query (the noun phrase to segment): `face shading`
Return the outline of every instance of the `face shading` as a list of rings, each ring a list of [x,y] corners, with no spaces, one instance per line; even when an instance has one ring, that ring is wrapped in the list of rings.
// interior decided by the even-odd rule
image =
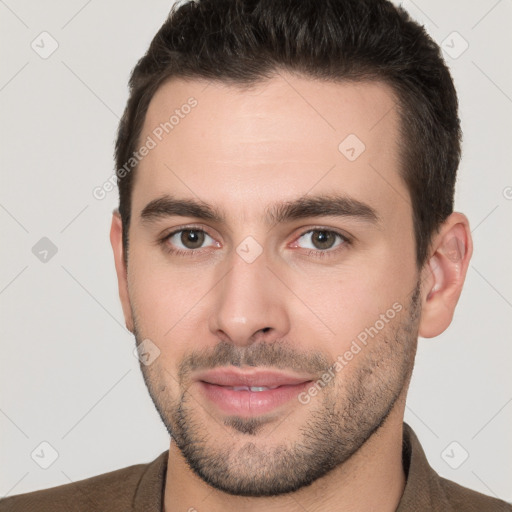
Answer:
[[[197,81],[174,80],[162,86],[151,101],[140,140],[146,139],[192,96],[198,104],[158,141],[139,164],[135,177],[129,238],[128,287],[134,331],[138,343],[148,340],[161,351],[155,360],[141,368],[152,399],[173,440],[195,473],[213,486],[228,493],[249,496],[277,495],[304,487],[347,460],[383,423],[403,396],[413,365],[420,316],[419,283],[409,195],[399,173],[398,119],[391,90],[379,83],[338,84],[277,76],[251,89]]]

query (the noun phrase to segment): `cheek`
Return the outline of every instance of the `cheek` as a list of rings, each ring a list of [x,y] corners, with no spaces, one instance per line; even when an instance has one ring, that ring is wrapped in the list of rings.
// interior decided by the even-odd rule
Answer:
[[[130,255],[131,259],[129,267],[129,287],[130,299],[140,328],[146,337],[165,340],[177,326],[193,312],[195,306],[205,292],[206,283],[198,279],[197,272],[192,273],[183,269],[174,268],[164,262],[161,257],[152,261],[150,255],[135,252]]]
[[[404,309],[410,300],[410,294],[415,285],[415,268],[413,256],[409,255],[406,262],[398,261],[391,250],[384,250],[378,255],[371,255],[364,261],[359,260],[357,267],[348,267],[319,272],[315,277],[303,275],[291,281],[290,286],[301,301],[294,301],[295,319],[303,330],[309,324],[321,329],[329,340],[329,350],[333,356],[341,354],[359,334],[372,327],[377,323],[377,328],[381,327],[384,320],[386,332],[390,324],[395,324],[397,311]]]

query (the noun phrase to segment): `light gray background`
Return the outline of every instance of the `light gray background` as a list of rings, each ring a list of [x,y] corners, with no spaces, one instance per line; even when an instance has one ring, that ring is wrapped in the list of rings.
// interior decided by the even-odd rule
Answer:
[[[0,0],[0,102],[2,185],[0,195],[2,262],[0,269],[0,302],[2,310],[0,377],[0,497],[58,485],[153,459],[168,447],[168,437],[145,388],[133,351],[135,341],[124,326],[108,235],[112,210],[117,204],[117,189],[100,201],[93,198],[92,189],[113,174],[113,145],[116,128],[127,98],[127,81],[131,70],[166,17],[170,1],[45,1]],[[511,172],[512,78],[510,67],[512,1],[414,0],[403,4],[453,56],[446,55],[459,92],[464,133],[464,152],[456,198],[456,209],[469,215],[476,247],[453,325],[435,340],[421,340],[405,419],[414,427],[434,468],[445,477],[482,492],[512,501],[512,390],[511,373],[512,285],[511,258],[512,177]],[[31,250],[42,237],[48,237],[59,251],[42,263]],[[40,32],[47,31],[58,43],[58,49],[45,60],[31,48],[32,42],[46,52],[52,42]],[[59,455],[47,470],[37,465],[51,462],[52,448],[40,444],[46,441]]]

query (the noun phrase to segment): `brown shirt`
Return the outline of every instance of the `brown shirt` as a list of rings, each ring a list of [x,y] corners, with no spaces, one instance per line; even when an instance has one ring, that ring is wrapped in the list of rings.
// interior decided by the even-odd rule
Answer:
[[[126,512],[130,511],[145,512],[162,512],[166,473],[169,451],[167,450],[150,463],[134,465],[129,467],[65,485],[0,499],[0,512]],[[404,423],[403,460],[407,481],[403,496],[396,512],[512,512],[512,505],[500,500],[481,494],[440,477],[429,465],[418,439],[410,427]]]

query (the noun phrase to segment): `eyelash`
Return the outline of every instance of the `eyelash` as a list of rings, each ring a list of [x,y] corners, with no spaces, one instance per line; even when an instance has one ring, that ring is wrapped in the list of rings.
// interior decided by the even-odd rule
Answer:
[[[342,243],[334,249],[318,250],[311,249],[306,252],[305,255],[322,259],[333,255],[344,249],[352,244],[352,240],[345,235],[335,230],[322,227],[314,227],[303,232],[295,239],[297,240],[306,234],[318,231],[323,231],[334,234],[340,238]],[[167,253],[177,256],[181,256],[194,257],[204,250],[205,248],[185,250],[173,248],[167,243],[171,237],[183,231],[193,230],[202,232],[211,237],[205,230],[197,226],[192,225],[176,229],[160,238],[157,242]]]

